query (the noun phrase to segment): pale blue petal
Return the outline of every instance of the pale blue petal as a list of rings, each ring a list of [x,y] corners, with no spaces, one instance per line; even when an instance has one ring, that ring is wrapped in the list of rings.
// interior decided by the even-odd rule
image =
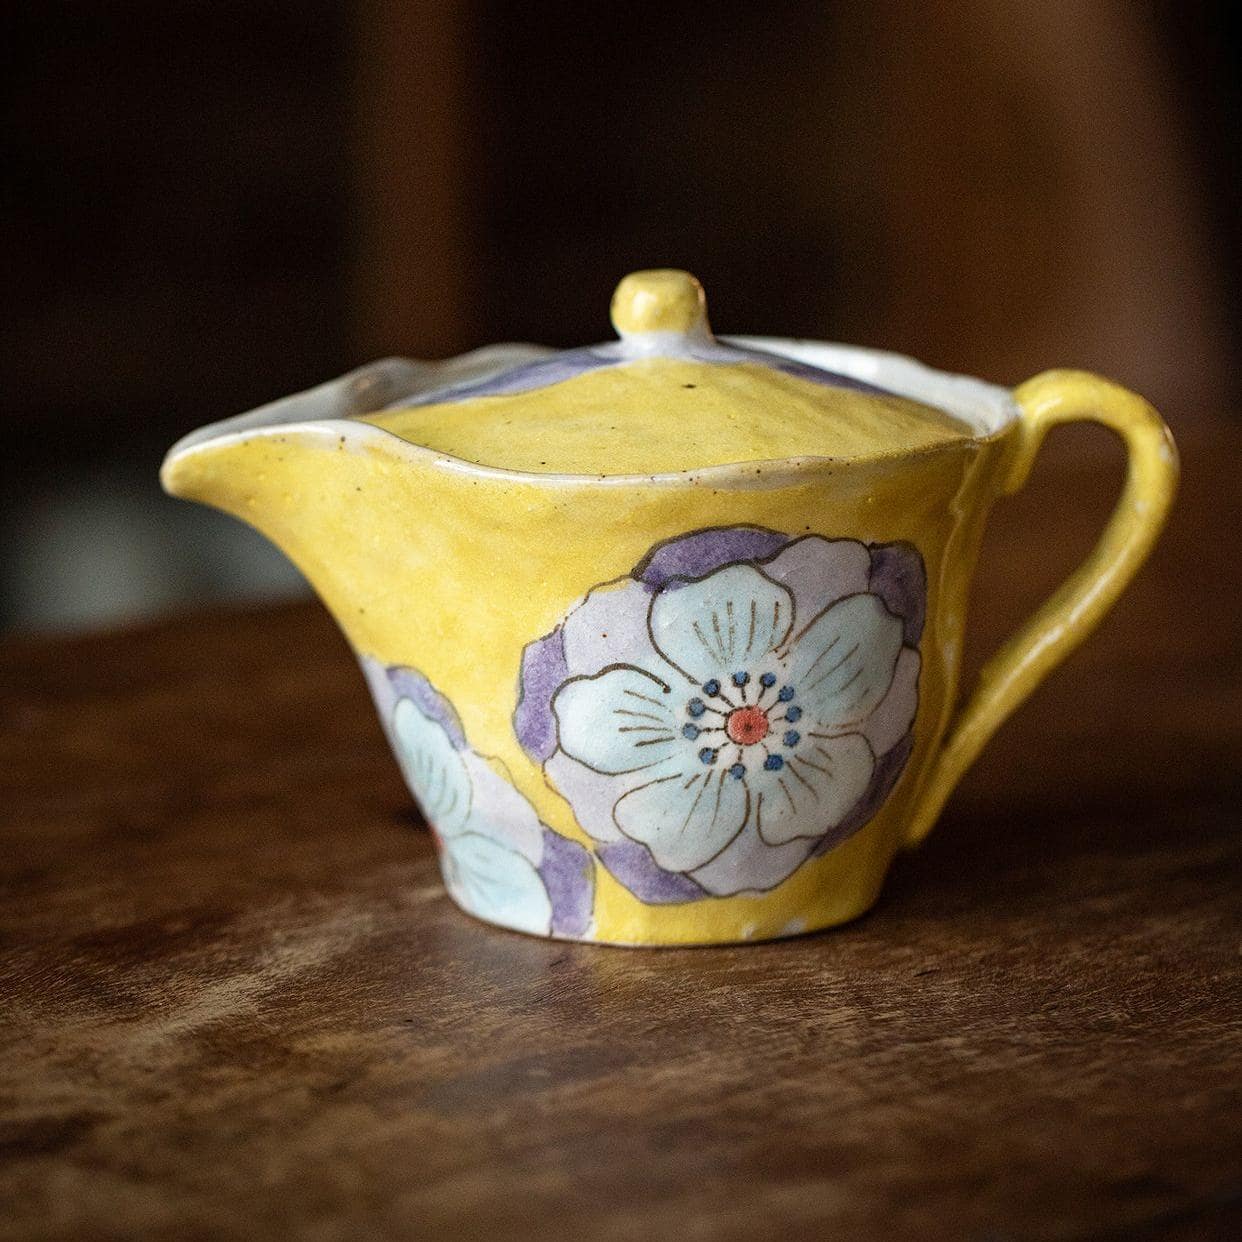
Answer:
[[[471,811],[472,786],[463,760],[441,725],[425,716],[410,699],[401,699],[393,712],[393,731],[398,756],[406,779],[429,822],[443,837],[462,832]]]
[[[720,853],[743,828],[747,818],[749,799],[745,783],[730,776],[727,768],[703,766],[700,771],[661,776],[633,789],[618,801],[613,813],[618,826],[629,837],[646,845],[660,867],[673,872],[692,871]]]
[[[834,733],[848,732],[864,720],[882,700],[891,685],[903,640],[903,625],[875,594],[865,593],[844,598],[821,613],[794,641],[789,677],[804,716],[821,730]]]
[[[635,667],[625,666],[608,669],[595,676],[569,679],[556,693],[552,705],[557,721],[560,746],[566,754],[598,772],[612,774],[643,771],[653,768],[690,744],[680,737],[676,712],[685,706],[685,697],[673,694],[667,683]]]
[[[454,897],[466,911],[480,918],[519,930],[546,935],[550,932],[552,913],[551,901],[535,867],[527,858],[476,832],[466,832],[446,840],[443,860],[446,883]]]
[[[793,624],[794,610],[791,593],[750,565],[730,565],[701,580],[684,584],[669,583],[652,601],[649,620],[652,641],[663,656],[698,685],[714,677],[724,682],[733,673],[751,670],[785,642]]]
[[[866,739],[856,733],[827,738],[804,737],[795,753],[787,754],[782,768],[777,771],[761,770],[754,775],[752,791],[753,817],[759,836],[768,845],[777,846],[799,838],[817,838],[843,821],[868,788],[874,768],[874,757]]]

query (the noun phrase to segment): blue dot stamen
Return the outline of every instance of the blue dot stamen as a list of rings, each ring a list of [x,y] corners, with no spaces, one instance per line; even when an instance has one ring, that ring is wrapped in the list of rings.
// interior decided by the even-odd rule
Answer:
[[[705,747],[699,751],[698,756],[701,762],[706,765],[712,764],[716,761],[717,753],[715,749],[709,747]]]
[[[779,701],[784,702],[788,702],[793,699],[795,695],[795,689],[791,686],[787,685],[782,687],[778,694]]]
[[[696,718],[701,717],[704,713],[706,709],[705,705],[702,700],[696,697],[691,699],[687,705],[687,710],[690,716]]]
[[[801,718],[802,710],[799,706],[791,706],[786,709],[785,718],[790,723],[796,722]]]
[[[750,680],[750,676],[748,672],[743,671],[739,671],[732,674],[731,680],[735,686],[742,687],[748,684]]]
[[[729,770],[729,775],[735,779],[741,779],[745,774],[745,768],[743,764],[739,763],[734,763]]]
[[[784,745],[788,747],[793,747],[797,745],[800,740],[801,736],[799,732],[791,729],[785,732],[783,739]]]
[[[721,688],[720,683],[717,679],[713,678],[702,684],[702,690],[709,696],[715,696],[719,694]]]
[[[692,723],[688,723],[682,726],[682,735],[689,740],[693,740],[697,739],[700,733],[700,729]]]
[[[763,765],[765,770],[772,771],[778,771],[782,769],[784,765],[784,760],[782,756],[778,754],[771,754],[766,757]]]
[[[769,688],[776,683],[776,675],[771,672],[765,672],[760,678],[760,682],[763,687]]]

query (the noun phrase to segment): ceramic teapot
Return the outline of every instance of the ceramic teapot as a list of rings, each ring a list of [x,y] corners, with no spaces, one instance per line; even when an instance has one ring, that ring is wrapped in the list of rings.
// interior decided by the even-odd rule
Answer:
[[[170,450],[161,477],[169,493],[209,503],[251,523],[287,552],[330,608],[357,654],[402,771],[434,834],[449,894],[472,916],[533,934],[628,945],[699,944],[769,939],[838,925],[872,906],[894,853],[921,840],[983,743],[1047,672],[1087,635],[1148,555],[1173,499],[1178,465],[1169,431],[1148,403],[1104,379],[1054,370],[1011,390],[932,370],[897,354],[799,340],[711,335],[701,286],[685,272],[657,270],[627,276],[611,303],[618,341],[564,352],[508,344],[440,363],[381,360],[323,386],[190,434]],[[1021,486],[1049,427],[1086,418],[1120,434],[1130,454],[1125,491],[1095,551],[989,664],[963,707],[955,706],[968,589],[991,503]]]

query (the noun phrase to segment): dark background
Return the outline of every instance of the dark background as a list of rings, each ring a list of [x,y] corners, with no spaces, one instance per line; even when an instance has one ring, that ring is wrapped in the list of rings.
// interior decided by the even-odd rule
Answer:
[[[3,7],[2,223],[7,289],[0,332],[0,627],[58,628],[103,624],[211,599],[273,597],[303,589],[284,559],[236,522],[161,496],[155,479],[163,449],[182,432],[326,378],[385,352],[435,357],[503,338],[567,345],[605,338],[611,285],[632,267],[682,265],[704,279],[717,329],[820,336],[908,351],[935,365],[1011,384],[1049,365],[1089,366],[1137,388],[1162,407],[1188,456],[1205,424],[1236,409],[1240,194],[1237,62],[1225,35],[1228,4],[1085,0],[884,0],[766,5],[653,0],[627,5],[191,0],[46,0]]]

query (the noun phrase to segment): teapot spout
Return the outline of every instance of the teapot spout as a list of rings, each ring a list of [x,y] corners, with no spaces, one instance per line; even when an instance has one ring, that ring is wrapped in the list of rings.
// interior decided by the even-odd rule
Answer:
[[[392,541],[392,524],[409,511],[422,471],[411,464],[412,446],[382,429],[357,418],[459,383],[468,383],[546,352],[533,347],[499,346],[443,362],[424,363],[398,358],[381,360],[311,390],[192,432],[174,445],[165,457],[160,478],[165,491],[174,496],[207,504],[244,520],[277,545],[299,568],[348,632],[363,625],[370,593],[383,590],[388,571],[379,549]]]
[[[287,453],[277,455],[278,460],[289,462],[289,469],[277,473],[295,475],[299,456],[312,450],[329,423],[383,408],[419,387],[424,367],[405,359],[390,357],[312,389],[257,408],[250,412],[199,428],[176,442],[166,455],[159,475],[164,490],[175,497],[202,502],[234,514],[256,525],[258,495],[269,480],[270,454],[250,449],[273,438],[290,446]]]
[[[166,455],[161,472],[161,483],[170,494],[195,499],[179,489],[180,482],[190,474],[181,467],[197,450],[221,445],[253,433],[262,434],[278,427],[296,427],[306,423],[348,418],[376,411],[426,387],[427,372],[434,367],[406,359],[393,357],[381,360],[311,389],[259,407],[246,413],[198,428],[175,443]]]
[[[271,407],[204,429],[184,438],[168,452],[160,472],[162,486],[171,496],[203,503],[244,521],[270,540],[293,562],[339,618],[345,594],[337,583],[358,571],[358,559],[364,554],[363,527],[396,498],[376,494],[402,472],[394,468],[403,445],[386,443],[393,437],[369,425],[336,418],[288,421],[281,409]]]
[[[376,469],[376,461],[394,464],[405,447],[390,433],[358,419],[396,405],[424,401],[428,394],[486,380],[489,376],[545,356],[553,351],[530,345],[496,345],[443,361],[423,362],[397,357],[382,359],[312,389],[194,431],[173,445],[165,457],[160,475],[163,488],[173,496],[208,504],[246,521],[277,544],[324,594],[320,581],[331,577],[341,557],[327,552],[358,536],[384,498],[373,495],[377,488],[400,486],[401,471]]]
[[[161,484],[170,495],[229,508],[223,501],[232,486],[224,486],[215,467],[226,459],[222,451],[253,439],[271,436],[330,441],[334,430],[338,435],[359,433],[360,425],[349,421],[402,403],[424,400],[429,392],[475,383],[493,374],[550,354],[547,348],[528,345],[498,345],[480,349],[451,359],[431,363],[396,357],[376,361],[316,387],[225,420],[199,428],[176,442],[166,455],[161,471]],[[229,469],[244,472],[245,455],[229,457]]]

